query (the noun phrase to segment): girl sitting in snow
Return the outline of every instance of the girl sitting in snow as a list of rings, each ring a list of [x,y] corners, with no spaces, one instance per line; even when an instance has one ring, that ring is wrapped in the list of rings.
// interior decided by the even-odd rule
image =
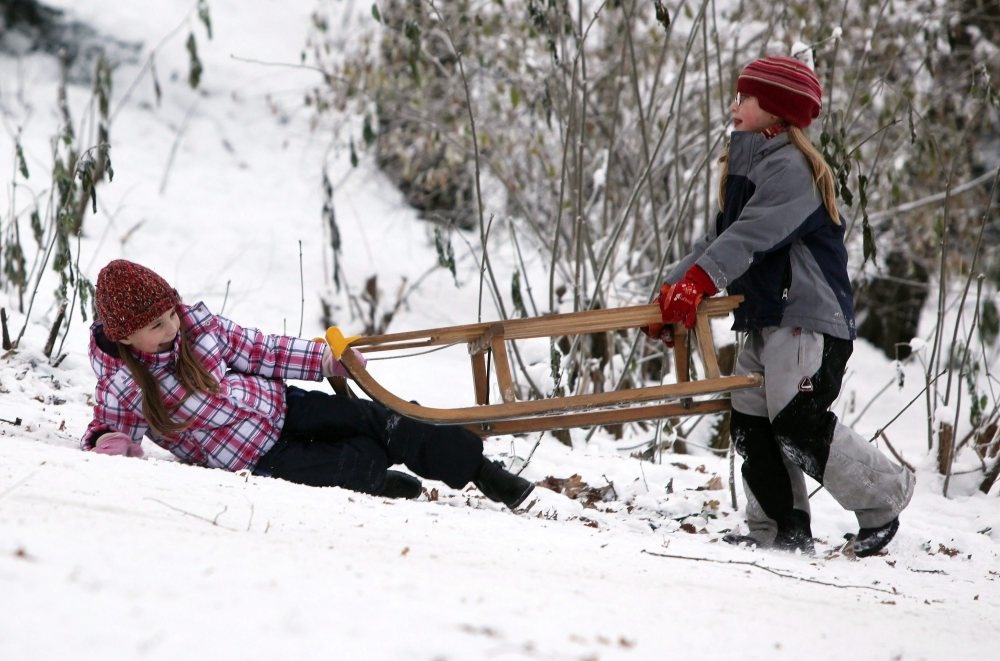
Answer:
[[[316,380],[347,374],[325,342],[261,333],[211,313],[203,303],[184,305],[174,289],[152,270],[125,260],[114,260],[102,269],[97,280],[95,299],[98,317],[91,329],[90,358],[98,378],[93,419],[82,439],[82,448],[100,453],[142,456],[141,443],[144,434],[186,463],[279,478],[314,486],[335,486],[388,497],[415,497],[422,492],[419,479],[387,468],[402,463],[420,476],[443,481],[455,489],[472,482],[489,498],[516,509],[535,486],[483,457],[481,439],[462,427],[437,427],[403,417],[374,402],[288,386],[284,379]]]
[[[747,333],[735,368],[738,374],[763,373],[764,387],[732,392],[731,436],[736,450],[743,457],[742,472],[748,498],[746,514],[750,535],[728,535],[726,540],[813,553],[809,503],[803,472],[822,484],[840,505],[856,514],[860,529],[852,544],[856,556],[872,555],[887,545],[898,529],[898,516],[913,495],[914,474],[893,464],[864,438],[841,424],[829,408],[839,394],[856,333],[843,227],[836,208],[832,172],[803,131],[820,112],[822,89],[810,67],[790,57],[765,57],[748,64],[738,77],[736,98],[731,107],[734,129],[723,161],[717,226],[668,275],[659,297],[664,324],[682,322],[692,328],[699,300],[724,288],[746,298],[736,311],[734,329]]]

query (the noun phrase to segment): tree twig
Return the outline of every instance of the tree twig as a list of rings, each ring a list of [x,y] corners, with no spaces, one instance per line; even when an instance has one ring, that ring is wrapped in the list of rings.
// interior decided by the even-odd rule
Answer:
[[[42,460],[37,467],[0,493],[0,499],[4,498],[33,477],[46,462]],[[20,424],[20,418],[17,418],[17,420],[14,424]]]
[[[171,170],[181,142],[186,133],[189,122],[199,101],[197,99],[188,109],[175,135],[162,176],[159,189],[161,196],[165,191]]]
[[[147,497],[144,499],[158,503],[172,510],[188,516],[202,520],[207,522],[214,526],[220,527],[229,530],[235,530],[233,529],[218,523],[218,519],[228,510],[228,506],[223,505],[223,509],[212,519],[183,509],[156,498],[151,497]]]
[[[892,424],[929,389],[931,385],[947,372],[947,370],[943,370],[928,381],[926,385],[891,419],[884,425],[877,430],[875,434],[869,439],[869,443],[875,440],[887,428]]]
[[[694,557],[654,552],[643,549],[641,553],[663,558],[676,559],[723,564],[748,566],[762,570],[780,577],[842,589],[849,589],[870,590],[902,597],[898,591],[862,585],[844,585],[813,579],[779,571],[756,562],[732,560],[719,560],[708,558]]]
[[[43,352],[46,357],[50,357],[53,350],[56,339],[57,339],[59,330],[66,315],[66,303],[61,304],[54,322],[52,326],[46,343],[44,347]]]
[[[909,463],[897,452],[889,441],[884,432],[880,430],[879,434],[881,438],[890,452],[897,461],[912,472],[915,472],[915,468]]]
[[[2,328],[2,349],[6,351],[11,349],[11,344],[7,322],[7,317],[5,308],[0,308],[0,328]]]
[[[950,195],[955,195],[976,188],[989,181],[997,175],[993,170],[943,192],[938,193],[894,207],[894,208],[869,214],[869,221],[874,222],[886,219],[897,219],[901,214],[916,210],[926,206],[943,202]]]
[[[299,257],[300,279],[300,322],[298,336],[302,337],[304,322],[304,302],[305,304],[304,288],[303,250],[302,241],[299,239]]]

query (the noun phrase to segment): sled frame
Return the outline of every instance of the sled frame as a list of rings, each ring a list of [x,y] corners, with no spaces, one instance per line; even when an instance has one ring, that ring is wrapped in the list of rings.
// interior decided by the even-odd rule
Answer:
[[[454,408],[425,407],[397,396],[379,384],[350,350],[343,353],[341,360],[358,386],[372,399],[405,416],[440,425],[463,425],[482,436],[486,436],[612,424],[729,411],[730,398],[718,396],[740,389],[762,386],[760,375],[724,376],[720,373],[718,355],[710,325],[710,318],[729,315],[742,301],[742,295],[705,299],[698,308],[695,325],[691,332],[681,324],[673,324],[675,344],[673,349],[676,383],[523,401],[517,399],[506,343],[522,339],[567,336],[616,331],[662,323],[658,304],[586,311],[369,336],[357,339],[350,345],[364,353],[420,349],[466,343],[470,355],[476,405]],[[692,381],[689,366],[689,338],[696,347],[706,376]],[[502,402],[490,403],[488,359],[490,355]]]

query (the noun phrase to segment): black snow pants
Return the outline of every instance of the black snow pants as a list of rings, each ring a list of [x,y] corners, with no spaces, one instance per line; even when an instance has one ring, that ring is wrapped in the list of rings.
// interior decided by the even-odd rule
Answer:
[[[403,464],[420,477],[442,481],[453,488],[462,488],[473,479],[482,461],[483,444],[479,437],[460,426],[435,426],[402,416],[375,402],[291,387],[287,391],[287,414],[282,433],[275,445],[261,458],[253,472],[312,486],[335,486],[371,494],[381,493],[389,465]]]

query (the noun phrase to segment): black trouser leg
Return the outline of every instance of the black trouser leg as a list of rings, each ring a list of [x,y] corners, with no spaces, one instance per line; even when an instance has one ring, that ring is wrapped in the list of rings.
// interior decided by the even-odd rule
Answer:
[[[311,486],[334,486],[371,494],[380,494],[384,488],[388,458],[383,448],[371,438],[360,436],[333,441],[308,439],[303,437],[283,437],[284,442],[266,455],[264,459],[270,464],[266,468],[273,477]]]
[[[730,423],[732,441],[737,452],[743,457],[742,472],[744,478],[767,516],[779,523],[788,519],[793,509],[794,500],[791,482],[783,461],[781,451],[773,433],[771,423],[766,417],[752,416],[733,410]]]
[[[403,463],[417,474],[425,478],[439,480],[453,488],[460,489],[473,480],[483,460],[483,442],[477,435],[460,426],[438,426],[425,423],[390,412],[380,405],[369,402],[383,411],[386,417],[388,451],[392,463]]]
[[[478,436],[461,427],[434,426],[401,416],[372,401],[345,397],[319,392],[288,388],[288,410],[281,438],[296,439],[299,444],[305,439],[312,443],[337,444],[345,439],[357,439],[356,446],[365,448],[367,458],[358,460],[372,462],[370,449],[359,440],[366,439],[384,454],[386,466],[402,463],[422,477],[439,480],[454,488],[462,488],[473,479],[482,461],[482,441]],[[313,461],[302,455],[301,461]]]
[[[831,444],[838,419],[829,409],[839,394],[847,362],[853,350],[853,342],[824,335],[824,342],[820,367],[810,379],[812,389],[800,390],[774,418],[772,425],[777,442],[790,458],[808,475],[822,484]]]

